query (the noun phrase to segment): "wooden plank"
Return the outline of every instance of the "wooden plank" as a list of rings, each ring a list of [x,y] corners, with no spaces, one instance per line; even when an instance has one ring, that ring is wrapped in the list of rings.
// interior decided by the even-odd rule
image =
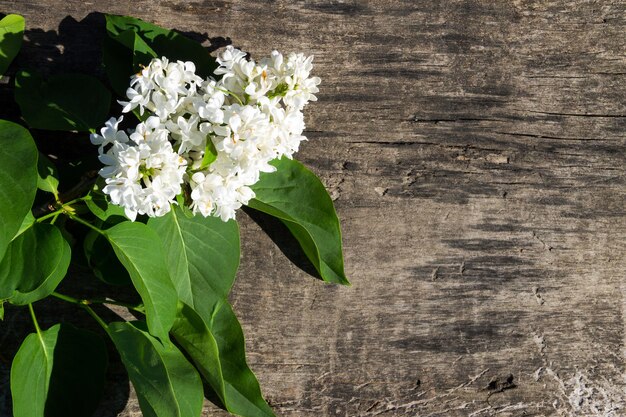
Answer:
[[[242,214],[243,263],[232,299],[247,336],[249,363],[257,374],[267,397],[280,416],[418,416],[624,415],[624,400],[625,218],[626,36],[626,3],[617,1],[383,1],[128,1],[72,2],[56,0],[0,1],[0,10],[25,14],[30,32],[20,63],[39,65],[49,72],[71,69],[97,72],[97,18],[86,16],[94,10],[132,15],[187,32],[216,46],[229,42],[259,58],[274,49],[315,53],[315,71],[323,80],[318,102],[307,108],[308,141],[298,156],[331,188],[344,230],[347,271],[354,285],[349,289],[320,283],[296,268],[254,221]],[[116,415],[125,394],[111,387],[99,416]],[[133,397],[119,416],[140,416]],[[18,317],[10,325],[28,328],[27,319]],[[208,404],[206,415],[227,415]],[[281,238],[272,224],[265,226]],[[112,370],[112,380],[122,374]]]

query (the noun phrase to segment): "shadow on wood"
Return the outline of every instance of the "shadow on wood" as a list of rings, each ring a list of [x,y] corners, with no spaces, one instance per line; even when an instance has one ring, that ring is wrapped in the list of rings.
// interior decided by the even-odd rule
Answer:
[[[299,243],[293,236],[286,226],[278,219],[261,212],[244,206],[244,211],[271,239],[285,256],[296,266],[311,276],[321,280],[321,278],[313,265],[306,256],[302,250]]]

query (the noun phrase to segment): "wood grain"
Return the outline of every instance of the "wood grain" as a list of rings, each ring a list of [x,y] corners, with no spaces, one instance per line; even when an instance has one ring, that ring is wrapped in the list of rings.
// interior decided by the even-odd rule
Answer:
[[[80,47],[95,55],[99,29],[93,24],[79,24],[92,11],[133,15],[180,31],[206,34],[207,45],[233,44],[260,58],[274,48],[315,54],[315,72],[323,79],[318,102],[307,108],[307,142],[298,156],[329,186],[342,222],[349,288],[323,284],[295,267],[253,219],[240,214],[244,257],[232,300],[246,333],[249,362],[278,416],[625,416],[625,344],[626,134],[626,2],[617,1],[356,1],[122,1],[0,0],[0,11],[21,13],[26,16],[30,41],[19,59],[51,72],[69,69],[99,73],[97,61],[81,60]],[[123,410],[124,393],[110,387],[99,415],[140,416],[136,401],[132,396]],[[18,315],[9,325],[28,328],[28,320]],[[206,415],[226,416],[208,403]],[[50,40],[74,46],[62,51]]]

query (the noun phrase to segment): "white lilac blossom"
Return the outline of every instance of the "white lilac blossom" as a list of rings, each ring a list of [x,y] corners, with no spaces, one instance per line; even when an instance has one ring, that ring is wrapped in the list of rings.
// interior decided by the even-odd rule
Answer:
[[[191,62],[170,62],[167,58],[155,59],[132,78],[126,94],[129,101],[120,101],[123,113],[137,111],[146,120],[126,132],[118,128],[123,118],[109,120],[98,134],[91,134],[91,142],[99,147],[99,159],[105,166],[99,171],[106,183],[103,190],[113,203],[124,208],[127,216],[133,221],[139,213],[154,217],[165,215],[180,196],[195,214],[220,217],[224,221],[235,218],[237,210],[255,196],[251,188],[258,180],[261,172],[271,172],[276,169],[269,162],[284,156],[291,158],[306,137],[302,135],[305,126],[302,110],[309,101],[315,101],[320,78],[310,76],[313,58],[291,53],[286,60],[277,50],[258,63],[247,58],[244,52],[229,46],[216,58],[219,65],[214,74],[222,77],[203,79],[195,74],[195,65]]]

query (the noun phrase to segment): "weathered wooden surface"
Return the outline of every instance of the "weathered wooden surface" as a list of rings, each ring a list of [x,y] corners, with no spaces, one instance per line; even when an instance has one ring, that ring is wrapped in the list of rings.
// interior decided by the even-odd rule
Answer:
[[[246,332],[250,365],[257,374],[268,399],[281,416],[626,416],[625,391],[626,215],[626,3],[617,1],[303,1],[132,1],[0,0],[0,11],[25,14],[31,39],[20,60],[45,63],[44,55],[63,61],[54,40],[97,50],[97,30],[73,25],[66,15],[80,21],[93,11],[129,14],[184,31],[206,33],[219,45],[229,41],[258,57],[274,49],[315,53],[316,72],[323,80],[318,102],[307,108],[308,138],[298,157],[320,175],[331,190],[343,225],[347,272],[353,283],[351,289],[323,284],[296,268],[256,223],[242,213],[243,260],[232,300]],[[100,416],[140,416],[132,396],[123,412],[124,391],[109,389]],[[80,52],[68,49],[64,65],[83,70]],[[208,404],[206,415],[227,415]],[[28,321],[19,317],[8,324],[27,327]]]

